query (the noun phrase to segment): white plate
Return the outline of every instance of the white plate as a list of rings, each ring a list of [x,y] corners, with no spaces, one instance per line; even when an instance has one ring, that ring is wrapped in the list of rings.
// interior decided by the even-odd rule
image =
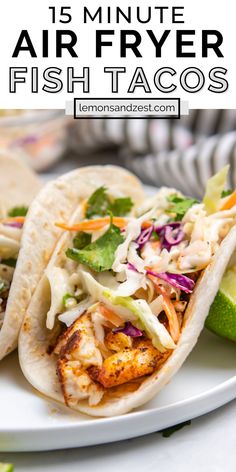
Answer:
[[[96,419],[72,412],[68,409],[42,397],[26,382],[20,370],[16,352],[0,363],[0,451],[40,451],[94,445],[132,438],[162,429],[209,412],[230,401],[236,397],[236,366],[235,362],[236,344],[221,339],[204,330],[197,345],[179,372],[157,397],[139,409],[120,417],[101,419]],[[152,194],[157,190],[152,187],[147,187],[148,194]]]
[[[213,410],[236,397],[236,367],[235,362],[236,344],[222,340],[204,330],[197,345],[179,372],[156,398],[138,410],[120,417],[101,419],[93,419],[84,415],[76,414],[67,409],[39,396],[25,380],[19,369],[16,353],[5,359],[0,366],[0,451],[25,451],[48,450],[100,444],[135,437],[159,430]]]

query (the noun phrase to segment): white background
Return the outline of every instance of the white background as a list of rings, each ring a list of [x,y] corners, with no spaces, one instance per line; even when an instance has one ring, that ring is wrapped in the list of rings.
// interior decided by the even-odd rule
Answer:
[[[9,0],[1,4],[0,27],[0,48],[1,70],[0,108],[65,108],[65,100],[72,100],[72,94],[68,94],[64,91],[58,94],[49,94],[42,91],[38,94],[31,94],[29,74],[26,84],[19,84],[17,94],[9,94],[9,66],[16,66],[39,67],[40,72],[39,85],[43,86],[42,72],[48,67],[56,66],[65,70],[68,66],[74,66],[80,76],[83,66],[91,67],[91,97],[111,97],[110,74],[103,74],[103,66],[123,66],[127,68],[127,74],[122,74],[119,95],[123,97],[127,96],[127,90],[135,68],[141,66],[145,69],[152,91],[152,97],[161,97],[161,93],[156,89],[153,83],[153,77],[156,70],[165,66],[173,67],[177,72],[177,77],[187,67],[193,66],[202,69],[206,76],[206,83],[203,90],[195,94],[189,94],[183,91],[179,84],[178,77],[174,79],[178,87],[176,91],[170,94],[165,94],[166,97],[178,97],[189,102],[189,108],[236,108],[236,65],[234,48],[235,42],[235,8],[233,0],[226,0],[222,2],[214,0],[176,0],[159,2],[151,0],[145,3],[141,0],[112,0],[102,0],[98,2],[94,0],[41,0],[36,2],[31,0]],[[118,25],[93,22],[83,25],[83,6],[87,6],[91,11],[95,11],[101,4],[104,8],[109,5],[125,8],[130,4],[134,9],[134,20],[131,26],[125,22]],[[158,20],[158,14],[154,15],[152,23],[142,25],[135,21],[135,8],[139,4],[145,11],[145,6],[185,6],[184,17],[186,23],[171,25],[171,14],[166,14],[166,20],[161,26]],[[73,29],[77,34],[78,38],[77,51],[80,58],[71,58],[66,51],[63,59],[55,58],[55,29]],[[119,29],[137,29],[142,35],[143,40],[140,49],[144,58],[136,58],[130,50],[126,59],[119,59]],[[217,58],[212,50],[207,58],[201,58],[201,29],[219,29],[224,37],[224,42],[221,48],[225,58]],[[175,29],[196,29],[194,49],[198,57],[176,59],[175,36]],[[210,69],[217,66],[228,68],[228,73],[226,77],[229,82],[229,88],[227,92],[220,94],[207,91],[209,83],[207,76]],[[100,29],[117,29],[113,42],[113,47],[104,48],[104,58],[100,59],[95,57],[95,28]],[[38,59],[33,59],[28,52],[22,52],[17,60],[11,57],[21,30],[27,28],[38,54]],[[59,23],[52,25],[51,20],[51,14],[47,6],[72,6],[72,22],[64,25]],[[158,39],[165,28],[172,30],[163,47],[163,58],[155,59],[155,49],[147,35],[145,29],[152,29]],[[41,29],[50,29],[50,59],[41,59]],[[82,97],[82,86],[77,84],[75,96]],[[144,91],[138,89],[134,97],[145,97]],[[151,94],[146,94],[146,98],[151,98]],[[62,77],[66,81],[66,73]]]

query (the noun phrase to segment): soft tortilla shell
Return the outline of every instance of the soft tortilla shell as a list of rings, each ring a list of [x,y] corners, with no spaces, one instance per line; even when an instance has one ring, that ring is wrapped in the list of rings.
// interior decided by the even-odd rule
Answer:
[[[41,188],[41,184],[39,179],[19,157],[6,151],[0,151],[0,178],[1,200],[3,203],[7,210],[16,206],[28,206]]]
[[[26,206],[28,207],[35,196],[39,191],[41,187],[41,182],[35,174],[19,157],[7,151],[0,151],[0,177],[1,199],[1,204],[4,210],[6,211],[16,206]],[[0,331],[0,359],[5,355],[5,346],[9,341],[15,348],[16,342],[16,338],[18,334],[19,328],[12,318],[12,312],[10,315],[9,306],[9,301],[12,305],[13,296],[17,298],[19,295],[19,290],[14,289],[15,283],[14,278],[13,280],[9,296],[3,325]]]
[[[202,330],[211,305],[219,288],[220,282],[236,246],[236,227],[234,227],[222,243],[209,266],[204,272],[196,287],[188,305],[185,316],[186,321],[177,347],[160,370],[144,381],[135,392],[127,393],[103,403],[95,407],[91,407],[84,401],[79,403],[75,409],[81,412],[94,416],[113,416],[123,414],[145,403],[155,396],[170,380],[179,369],[195,345]],[[20,335],[19,348],[20,363],[25,376],[34,387],[46,396],[63,403],[60,386],[56,374],[56,363],[54,357],[47,354],[47,350],[49,342],[49,335],[45,327],[46,315],[50,305],[50,296],[47,278],[43,277],[40,282],[29,306]]]
[[[136,177],[124,169],[114,166],[92,166],[78,169],[68,173],[46,185],[37,196],[30,207],[24,227],[20,251],[9,297],[3,325],[0,334],[0,360],[16,347],[18,334],[28,305],[55,248],[57,242],[64,231],[55,226],[55,221],[69,221],[76,210],[79,202],[90,196],[92,192],[100,186],[104,185],[113,190],[121,192],[132,197],[135,203],[140,204],[144,197],[141,183]]]

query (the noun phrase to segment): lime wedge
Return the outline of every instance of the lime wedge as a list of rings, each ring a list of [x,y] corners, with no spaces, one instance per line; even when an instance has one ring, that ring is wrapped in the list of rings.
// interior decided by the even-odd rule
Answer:
[[[14,470],[14,468],[12,464],[0,463],[0,472],[13,472]]]
[[[205,324],[208,329],[216,334],[220,336],[231,340],[236,341],[236,267],[227,270],[221,282],[219,290],[213,303],[210,309],[210,311]]]

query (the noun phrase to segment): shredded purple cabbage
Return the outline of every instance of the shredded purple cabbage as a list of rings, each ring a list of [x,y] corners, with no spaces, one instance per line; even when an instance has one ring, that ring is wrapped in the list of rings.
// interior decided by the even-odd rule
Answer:
[[[160,238],[161,242],[162,248],[166,248],[169,251],[171,247],[177,245],[182,241],[184,237],[184,233],[181,227],[181,223],[177,222],[172,222],[165,225],[155,228],[153,224],[148,228],[142,230],[139,236],[136,241],[140,250],[150,239],[154,230]]]
[[[140,250],[148,241],[149,241],[152,235],[152,234],[154,227],[152,224],[150,227],[145,229],[141,230],[141,232],[139,236],[136,241],[137,245],[138,244]]]
[[[133,264],[129,263],[127,265],[128,269],[133,271],[138,272],[136,268]]]
[[[191,279],[190,278],[180,274],[169,273],[169,272],[163,273],[165,272],[158,273],[151,270],[147,270],[146,273],[153,276],[165,281],[174,287],[179,289],[185,292],[186,293],[192,293],[193,290],[195,285],[195,282]]]
[[[160,238],[162,247],[163,248],[167,249],[168,251],[172,248],[170,247],[177,245],[182,241],[184,237],[184,233],[181,227],[181,223],[177,222],[172,222],[165,225],[158,227],[153,230],[157,232],[157,233]]]
[[[115,333],[120,332],[128,336],[133,337],[140,337],[143,335],[142,331],[137,328],[133,326],[131,322],[125,322],[125,323],[124,327],[114,329],[113,332]]]
[[[18,222],[14,221],[16,222],[3,223],[4,226],[7,226],[21,229],[23,227],[23,223]]]

